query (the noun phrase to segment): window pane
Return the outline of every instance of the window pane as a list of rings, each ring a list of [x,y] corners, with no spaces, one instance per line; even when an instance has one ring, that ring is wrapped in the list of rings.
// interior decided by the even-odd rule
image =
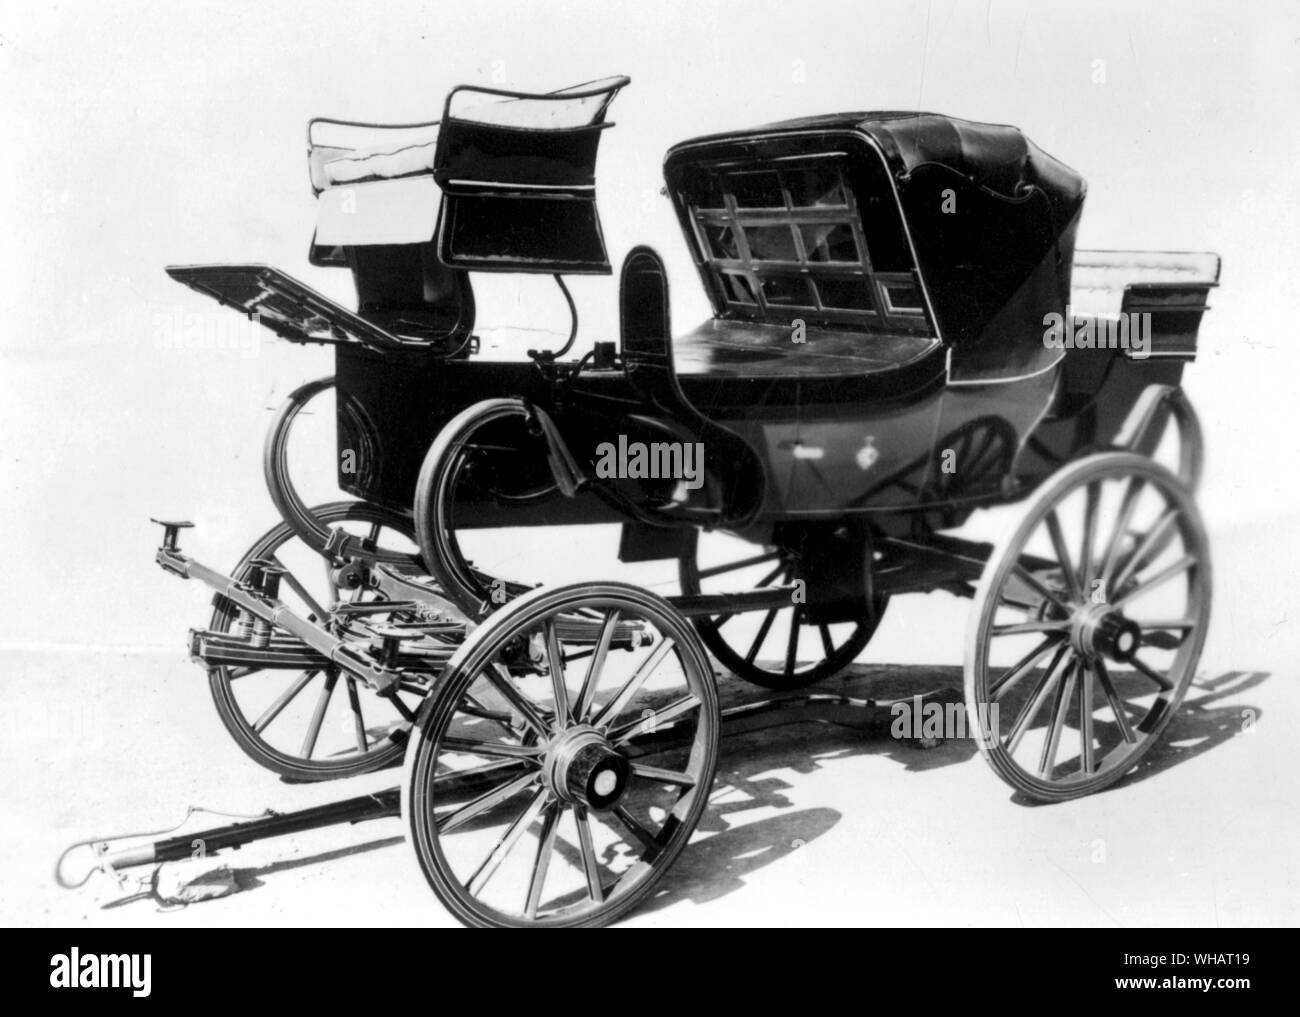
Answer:
[[[702,228],[707,240],[713,258],[736,259],[740,257],[737,243],[732,227],[718,224],[705,224]]]
[[[792,203],[796,207],[846,206],[839,171],[829,166],[815,166],[797,170],[787,171],[785,175]]]
[[[873,308],[865,278],[850,278],[836,279],[824,278],[817,281],[822,303],[827,308],[846,310],[867,311]]]
[[[847,224],[828,224],[803,225],[801,228],[805,251],[810,262],[843,262],[858,263],[860,260],[851,227]]]
[[[778,176],[775,172],[753,172],[730,175],[729,182],[739,208],[784,208],[784,199]]]
[[[922,313],[922,301],[921,294],[913,283],[893,283],[881,284],[886,297],[887,309],[892,312],[911,313]]]
[[[763,278],[762,283],[765,299],[769,305],[796,306],[814,307],[806,278],[794,276],[774,276]]]
[[[727,297],[731,301],[753,305],[757,303],[756,296],[747,277],[728,273],[724,273],[722,277]]]
[[[789,226],[747,226],[745,232],[752,259],[759,260],[798,261],[793,233]]]

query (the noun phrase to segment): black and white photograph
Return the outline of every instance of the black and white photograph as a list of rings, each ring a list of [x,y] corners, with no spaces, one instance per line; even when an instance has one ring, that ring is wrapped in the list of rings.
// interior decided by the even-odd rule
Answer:
[[[13,6],[0,20],[6,136],[0,365],[7,570],[0,633],[4,926],[157,942],[250,929],[899,927],[905,929],[1086,929],[1105,939],[1080,993],[1171,989],[1233,996],[1253,989],[1250,957],[1223,934],[1300,923],[1300,775],[1293,736],[1300,707],[1300,440],[1295,309],[1300,303],[1300,7],[1282,2],[851,0],[118,2]],[[149,970],[66,937],[34,984],[149,995]]]

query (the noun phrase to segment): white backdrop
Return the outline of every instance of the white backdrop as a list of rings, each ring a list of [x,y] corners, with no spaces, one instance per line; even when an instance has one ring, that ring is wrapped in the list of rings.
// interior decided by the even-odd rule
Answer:
[[[224,565],[275,518],[260,479],[260,446],[269,412],[294,385],[330,371],[330,354],[266,340],[246,349],[155,349],[158,323],[209,306],[162,274],[165,263],[241,260],[270,262],[346,302],[353,299],[346,274],[305,264],[314,211],[305,168],[304,122],[313,115],[399,122],[437,118],[445,91],[460,81],[544,90],[619,72],[632,76],[602,147],[598,191],[612,259],[644,241],[664,252],[672,275],[675,323],[684,329],[707,310],[667,200],[659,196],[661,157],[671,143],[701,133],[829,110],[918,108],[1015,125],[1090,181],[1080,246],[1220,251],[1225,268],[1187,385],[1205,420],[1210,454],[1203,504],[1214,534],[1273,532],[1277,557],[1294,557],[1300,501],[1295,417],[1300,356],[1292,322],[1300,294],[1300,138],[1293,106],[1300,93],[1300,14],[1295,4],[954,2],[812,3],[339,3],[66,4],[8,13],[0,30],[0,93],[5,94],[0,289],[0,408],[6,476],[0,490],[8,564],[0,626],[3,646],[179,647],[185,627],[202,621],[201,599],[153,566],[151,514],[186,514],[203,525],[186,546]],[[505,280],[480,287],[480,321],[563,328],[563,310],[546,280]],[[1280,596],[1267,622],[1299,616],[1293,582],[1268,592],[1248,559],[1220,574],[1220,598]],[[582,278],[573,284],[585,321],[581,343],[612,336],[615,283]]]

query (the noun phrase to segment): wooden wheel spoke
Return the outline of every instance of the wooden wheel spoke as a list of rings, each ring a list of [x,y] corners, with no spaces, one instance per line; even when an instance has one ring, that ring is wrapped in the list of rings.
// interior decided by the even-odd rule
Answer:
[[[623,806],[619,805],[610,813],[616,817],[625,828],[641,846],[642,859],[648,862],[653,862],[663,848],[657,836],[649,830]]]
[[[753,664],[764,641],[769,633],[778,613],[778,609],[770,609],[767,613],[754,640],[747,653],[745,659],[745,664]]]
[[[1061,633],[1071,625],[1070,619],[1060,619],[1056,620],[1035,621],[992,626],[991,636],[999,636],[1028,634],[1049,632],[1054,633]]]
[[[580,852],[589,896],[592,901],[598,904],[603,903],[605,897],[600,877],[599,865],[594,846],[589,817],[584,806],[576,805],[574,809],[575,822],[577,827]]]
[[[1197,558],[1193,555],[1186,555],[1160,571],[1155,575],[1139,581],[1138,585],[1129,590],[1114,603],[1114,607],[1119,608],[1158,587],[1168,581],[1189,570],[1197,564]]]
[[[535,772],[528,772],[484,793],[469,803],[436,823],[438,830],[441,834],[449,833],[487,811],[506,801],[536,781],[539,775]],[[447,774],[450,779],[458,774]]]
[[[328,617],[329,613],[310,593],[299,579],[291,572],[287,570],[282,575],[283,581],[301,598],[318,620],[323,620]],[[284,568],[278,557],[272,556],[270,560],[278,567]]]
[[[561,729],[566,728],[572,723],[572,718],[563,659],[554,622],[549,618],[544,626],[544,639],[550,676],[555,704],[556,726]]]
[[[1045,520],[1054,551],[1066,581],[1072,599],[1079,600],[1083,598],[1057,513],[1054,507],[1047,512]]]
[[[508,711],[494,710],[487,707],[475,697],[467,693],[464,697],[459,707],[460,712],[473,717],[495,723],[502,727],[509,733],[514,734],[514,730],[512,726],[513,716]]]
[[[1064,645],[1060,646],[1031,697],[1025,702],[1015,720],[1005,742],[1007,753],[1013,755],[1033,719],[1040,711],[1047,697],[1056,685],[1058,666],[1072,654],[1068,646]]]
[[[507,668],[500,663],[491,665],[483,673],[484,678],[506,699],[509,704],[539,736],[549,737],[551,732],[550,726],[542,717],[534,703],[517,688]]]
[[[465,738],[444,736],[440,744],[445,751],[467,753],[491,758],[518,759],[540,763],[539,758],[544,750],[542,746],[528,746],[508,743],[488,742]]]
[[[694,787],[697,781],[695,777],[688,773],[665,769],[634,761],[631,765],[632,773],[649,781],[657,783],[666,784],[687,788]]]
[[[1097,481],[1087,485],[1085,498],[1084,521],[1084,531],[1081,545],[1079,574],[1082,591],[1085,597],[1090,594],[1092,582],[1095,576],[1094,564],[1095,566],[1094,551],[1097,515],[1100,497],[1100,489]]]
[[[611,641],[620,616],[619,610],[613,610],[606,615],[574,709],[574,715],[580,721],[586,721],[595,698]]]
[[[1167,510],[1152,527],[1118,570],[1113,581],[1114,588],[1122,588],[1125,582],[1134,574],[1149,565],[1147,558],[1162,546],[1159,542],[1180,515],[1180,510],[1175,507]]]
[[[407,723],[414,723],[416,717],[415,713],[400,697],[399,692],[393,691],[388,697],[393,706]]]
[[[525,914],[530,921],[536,918],[552,856],[561,812],[561,802],[554,801],[546,806],[543,818],[543,826],[539,837],[537,851],[527,896]]]
[[[459,770],[447,770],[433,778],[433,786],[462,785],[493,775],[518,774],[523,764],[519,759],[504,759]]]
[[[607,736],[612,744],[623,744],[642,734],[658,731],[701,705],[699,700],[693,695],[688,695],[665,707],[648,713],[636,721],[611,730]]]
[[[803,605],[796,604],[793,611],[790,624],[790,632],[788,640],[784,668],[784,674],[787,680],[793,676],[796,665],[803,610]]]
[[[1173,690],[1174,684],[1166,675],[1156,670],[1141,660],[1137,656],[1133,656],[1128,662],[1141,673],[1159,685],[1162,691],[1168,692]]]
[[[1042,597],[1067,614],[1070,609],[1068,602],[1057,593],[1049,588],[1021,564],[1017,563],[1012,570],[1014,576],[1029,586]]]
[[[831,633],[828,624],[822,623],[818,625],[818,628],[826,660],[833,656],[835,652],[835,648]]]
[[[782,575],[787,570],[783,562],[762,578],[757,585],[760,588],[765,588]]]
[[[1111,575],[1119,549],[1132,518],[1143,483],[1140,477],[1131,477],[1122,497],[1117,520],[1103,556],[1098,577],[1109,588]]]
[[[1123,740],[1129,744],[1135,744],[1137,739],[1127,715],[1127,710],[1115,687],[1103,659],[1097,658],[1093,663],[1100,684],[1107,699]]]
[[[1049,635],[1036,647],[1030,651],[988,687],[988,697],[991,701],[999,698],[1016,685],[1024,675],[1029,673],[1032,668],[1039,660],[1060,643],[1061,635]]]
[[[608,703],[599,712],[592,722],[595,727],[608,726],[628,705],[644,683],[667,655],[675,646],[675,641],[665,636]]]
[[[305,759],[311,759],[332,693],[338,678],[338,671],[332,670],[326,673],[325,682],[318,700],[301,748],[299,755]]]
[[[1057,686],[1050,729],[1041,752],[1038,771],[1039,778],[1046,778],[1054,767],[1059,745],[1076,679],[1076,662],[1072,660],[1066,667],[1062,681]]]
[[[1085,664],[1079,669],[1081,673],[1078,681],[1080,730],[1080,769],[1086,776],[1095,770],[1093,714],[1093,669]]]
[[[303,672],[296,681],[277,697],[257,719],[251,727],[254,732],[260,734],[313,679],[320,672],[317,670],[309,670]]]
[[[463,886],[473,896],[479,895],[526,830],[541,812],[547,802],[548,794],[545,790],[538,790],[516,818],[504,832],[479,867]]]

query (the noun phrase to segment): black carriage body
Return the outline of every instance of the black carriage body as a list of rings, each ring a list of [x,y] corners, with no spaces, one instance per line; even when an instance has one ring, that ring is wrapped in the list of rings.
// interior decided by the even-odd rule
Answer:
[[[420,464],[438,432],[463,409],[488,398],[515,397],[547,413],[575,462],[588,473],[603,441],[702,441],[714,499],[656,521],[763,529],[782,522],[868,516],[885,531],[958,525],[973,507],[1022,497],[1062,463],[1113,442],[1143,391],[1154,385],[1178,387],[1219,265],[1214,256],[1074,251],[1086,187],[1079,176],[1010,127],[974,123],[927,113],[855,113],[805,119],[683,142],[665,158],[666,185],[715,314],[697,327],[672,335],[662,270],[642,326],[629,325],[627,279],[622,337],[622,367],[540,358],[508,362],[474,353],[472,271],[609,272],[595,204],[595,159],[608,105],[626,78],[539,96],[459,89],[449,97],[442,123],[379,129],[379,147],[317,135],[373,126],[312,122],[312,178],[321,207],[312,260],[351,267],[358,291],[358,311],[346,310],[273,269],[253,265],[169,268],[175,278],[259,318],[287,340],[336,344],[340,450],[338,483],[356,497],[404,510],[411,508]],[[582,523],[624,517],[617,505],[586,492],[558,507],[483,505],[465,525]],[[1050,321],[1071,338],[1080,326],[1103,334],[1135,311],[1149,322],[1146,351],[1048,341]],[[484,94],[503,101],[460,110],[456,98]]]
[[[1151,384],[1178,386],[1183,364],[1194,357],[1196,330],[1218,262],[1172,263],[1143,284],[1139,269],[1152,263],[1116,255],[1081,254],[1088,290],[1122,295],[1117,310],[1153,312],[1150,356],[1138,359],[1124,349],[1060,349],[1044,340],[1052,314],[1077,324],[1071,293],[1074,241],[1085,192],[1082,179],[1009,127],[969,123],[931,114],[887,113],[814,118],[682,143],[668,154],[664,171],[689,247],[714,306],[715,317],[671,341],[677,379],[690,406],[744,440],[754,458],[732,465],[762,470],[762,502],[749,517],[760,522],[873,514],[886,526],[907,526],[918,512],[939,525],[954,525],[974,506],[1021,497],[1061,463],[1112,442],[1140,393]],[[639,428],[629,418],[654,414],[620,372],[588,371],[561,385],[531,362],[453,361],[367,352],[350,346],[339,348],[340,442],[370,450],[369,466],[339,480],[351,494],[408,507],[423,453],[447,419],[480,399],[515,395],[551,412],[580,463],[589,466],[598,444]],[[536,519],[513,507],[514,524],[596,521],[618,517],[597,499],[587,497]],[[723,516],[738,519],[751,507],[732,505]],[[499,517],[485,506],[483,526]]]

